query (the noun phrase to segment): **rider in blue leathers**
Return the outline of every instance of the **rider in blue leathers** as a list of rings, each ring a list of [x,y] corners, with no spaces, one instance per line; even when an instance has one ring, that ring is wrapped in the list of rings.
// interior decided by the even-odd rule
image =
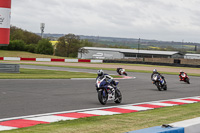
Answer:
[[[161,77],[165,82],[166,83],[164,76],[162,76],[158,71],[157,73],[157,69],[154,69],[152,74],[151,75],[151,79],[153,82],[154,85],[155,83],[152,78],[153,78],[153,75],[156,74],[160,75]]]
[[[100,70],[98,70],[97,73],[98,75],[96,79],[98,79],[98,78],[103,76],[106,77],[106,81],[112,85],[113,86],[115,86],[116,85],[114,80],[113,77],[112,77],[108,74],[104,73],[102,69]]]

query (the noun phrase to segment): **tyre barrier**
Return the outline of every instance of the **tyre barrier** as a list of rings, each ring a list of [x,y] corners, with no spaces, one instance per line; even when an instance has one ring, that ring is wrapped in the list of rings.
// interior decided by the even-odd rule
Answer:
[[[195,118],[191,119],[178,122],[172,123],[168,125],[164,125],[160,126],[152,127],[139,130],[127,132],[128,133],[199,133],[200,131],[200,117]]]

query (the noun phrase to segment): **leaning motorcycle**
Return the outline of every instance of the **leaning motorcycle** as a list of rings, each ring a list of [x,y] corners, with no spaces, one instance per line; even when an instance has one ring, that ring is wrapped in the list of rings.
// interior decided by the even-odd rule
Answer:
[[[183,73],[180,75],[181,77],[180,76],[181,80],[179,81],[183,81],[188,83],[189,84],[190,84],[189,77],[184,73]]]
[[[128,75],[125,70],[126,69],[121,68],[123,69],[121,69],[116,72],[120,75],[124,75],[127,76]]]
[[[156,74],[154,74],[152,79],[154,84],[156,85],[159,91],[163,90],[167,90],[167,86],[166,82],[160,75]]]
[[[121,103],[122,99],[122,95],[119,89],[120,88],[117,88],[118,83],[120,82],[116,81],[115,80],[115,85],[116,87],[114,87],[108,82],[107,82],[105,77],[103,76],[98,78],[97,77],[96,83],[96,87],[98,94],[98,99],[101,104],[104,105],[108,102],[107,101],[113,100],[116,103]]]

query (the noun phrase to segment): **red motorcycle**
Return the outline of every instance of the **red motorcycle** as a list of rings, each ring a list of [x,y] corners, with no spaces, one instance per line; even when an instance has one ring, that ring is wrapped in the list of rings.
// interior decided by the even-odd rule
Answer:
[[[184,73],[180,74],[179,78],[180,76],[180,81],[183,81],[188,83],[189,85],[190,83],[189,78],[186,73]]]
[[[117,68],[117,72],[119,75],[123,75],[127,76],[128,75],[125,70],[126,69],[121,68]]]

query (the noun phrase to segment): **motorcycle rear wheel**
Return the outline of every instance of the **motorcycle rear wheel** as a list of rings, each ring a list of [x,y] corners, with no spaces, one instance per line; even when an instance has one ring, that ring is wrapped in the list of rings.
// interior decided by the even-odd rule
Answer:
[[[106,91],[105,90],[101,90],[99,91],[98,92],[98,96],[99,102],[103,105],[105,105],[106,104],[108,99],[108,95]],[[103,94],[104,93],[106,94]]]

